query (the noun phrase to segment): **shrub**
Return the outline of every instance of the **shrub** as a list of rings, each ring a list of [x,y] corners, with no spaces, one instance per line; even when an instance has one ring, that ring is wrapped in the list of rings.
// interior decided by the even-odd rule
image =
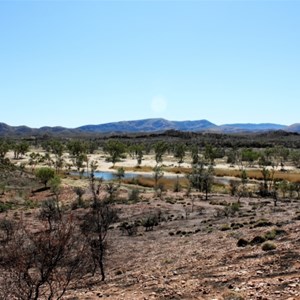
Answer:
[[[39,203],[40,202],[36,201],[30,199],[27,199],[24,204],[25,204],[25,208],[28,209],[33,209],[39,207]]]
[[[5,193],[5,191],[6,187],[4,183],[0,183],[0,196],[4,195]]]
[[[286,231],[279,229],[273,229],[267,232],[266,233],[264,236],[265,239],[268,240],[274,240],[277,236],[286,234]]]
[[[129,196],[129,200],[135,203],[139,201],[140,199],[140,193],[138,189],[133,189],[132,191],[131,189]]]
[[[182,187],[179,181],[178,176],[174,184],[173,191],[176,193],[180,192],[182,188]]]
[[[245,247],[249,244],[248,241],[242,238],[238,240],[237,245],[239,247]]]
[[[74,210],[81,208],[87,208],[89,205],[88,204],[84,202],[82,198],[78,198],[77,200],[73,201],[71,205],[71,209]]]
[[[244,300],[244,297],[240,294],[236,292],[231,291],[229,292],[228,292],[223,295],[223,299],[226,300]]]
[[[276,249],[276,245],[274,243],[270,242],[265,242],[262,246],[262,250],[265,251],[269,251],[274,250]]]
[[[227,224],[223,224],[220,228],[221,231],[227,231],[231,229],[229,225]]]
[[[13,208],[13,207],[12,203],[8,202],[0,202],[0,213],[5,212],[8,210]]]
[[[15,225],[14,221],[10,220],[11,219],[3,218],[5,219],[0,219],[0,233],[1,231],[0,237],[0,241],[5,243],[9,241],[10,240],[13,233],[13,232]]]
[[[254,226],[254,228],[261,227],[265,227],[274,225],[273,224],[273,223],[267,220],[263,219],[261,220],[259,220]]]
[[[260,236],[255,236],[250,242],[251,245],[256,245],[264,243],[266,240],[264,237]]]
[[[240,223],[232,223],[231,226],[232,229],[234,230],[244,227],[244,225]]]
[[[237,203],[233,203],[230,205],[228,205],[224,207],[223,212],[223,213],[226,217],[235,216],[235,214],[239,211],[240,207],[241,206]]]
[[[167,203],[171,204],[175,204],[176,203],[176,199],[170,197],[166,197],[165,199]]]
[[[151,216],[149,216],[145,219],[143,220],[142,224],[145,228],[146,231],[152,231],[154,226],[157,226],[159,224],[158,219],[159,218],[155,215]]]
[[[137,234],[138,227],[139,225],[137,221],[131,222],[126,222],[126,221],[122,223],[121,222],[120,229],[124,235],[125,232],[126,234],[127,232],[128,236],[133,236]]]

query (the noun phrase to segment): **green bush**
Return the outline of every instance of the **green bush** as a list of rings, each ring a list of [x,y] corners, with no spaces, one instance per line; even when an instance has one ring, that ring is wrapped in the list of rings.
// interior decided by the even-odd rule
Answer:
[[[265,251],[269,251],[274,250],[276,249],[276,245],[274,243],[270,242],[265,242],[262,246],[262,250]]]
[[[13,204],[9,202],[0,202],[0,213],[5,212],[8,210],[12,209],[13,208]]]
[[[35,173],[35,175],[45,186],[46,187],[48,182],[55,176],[55,172],[52,168],[46,167],[42,167],[38,169],[37,169]]]
[[[286,234],[287,233],[283,230],[279,229],[273,229],[265,233],[264,238],[267,240],[274,240],[277,236]]]
[[[221,231],[227,231],[231,229],[231,227],[227,224],[223,224],[220,228]]]
[[[33,209],[39,207],[39,203],[36,201],[30,200],[32,199],[27,199],[25,202],[25,208],[28,209]]]

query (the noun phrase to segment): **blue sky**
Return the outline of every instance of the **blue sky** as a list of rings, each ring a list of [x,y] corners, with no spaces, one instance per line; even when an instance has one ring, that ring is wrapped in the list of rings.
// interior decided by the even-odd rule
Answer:
[[[270,122],[290,125],[300,121],[300,1],[228,1],[224,0],[214,1],[124,1],[52,1],[0,0],[0,121],[12,125],[27,125],[32,127],[57,126],[75,127],[87,124],[97,124],[116,121],[161,117],[173,120],[190,120],[207,119],[216,124],[254,122],[252,123]]]

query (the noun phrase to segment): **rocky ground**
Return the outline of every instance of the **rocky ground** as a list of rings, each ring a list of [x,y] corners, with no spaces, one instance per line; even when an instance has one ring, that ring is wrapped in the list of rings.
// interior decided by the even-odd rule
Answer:
[[[143,201],[135,204],[118,206],[122,209],[121,220],[139,219],[160,211],[163,221],[150,232],[139,226],[137,236],[129,236],[121,232],[117,225],[110,231],[109,250],[106,263],[107,269],[107,280],[103,284],[96,278],[87,278],[79,285],[68,291],[66,299],[163,299],[266,299],[300,299],[300,220],[299,201],[281,201],[275,208],[272,201],[265,199],[242,199],[241,208],[233,215],[227,216],[223,214],[226,203],[235,202],[229,195],[211,195],[209,202],[202,200],[196,194],[186,199],[183,195],[173,194],[171,203],[170,195],[157,199],[145,195]],[[269,242],[275,245],[276,249],[268,251],[262,250],[262,242],[258,237],[266,237],[271,232],[276,233]],[[237,242],[242,239],[250,243],[243,247],[238,247]],[[193,203],[193,213],[191,208]]]

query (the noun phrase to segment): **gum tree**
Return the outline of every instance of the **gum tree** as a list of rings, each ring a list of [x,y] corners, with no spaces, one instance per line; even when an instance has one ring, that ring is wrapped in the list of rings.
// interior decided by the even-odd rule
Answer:
[[[115,140],[109,140],[104,146],[104,151],[109,154],[109,159],[113,164],[113,168],[115,165],[115,164],[124,154],[126,150],[126,146],[122,142]]]
[[[48,167],[42,167],[38,169],[37,169],[35,173],[36,177],[47,187],[47,183],[55,176],[55,172],[52,168]]]
[[[163,141],[159,141],[154,145],[155,159],[155,160],[157,164],[162,163],[163,159],[163,155],[165,154],[168,149],[168,145],[164,142]]]
[[[184,144],[180,143],[181,144],[176,144],[175,146],[174,153],[174,157],[177,158],[178,158],[178,161],[179,167],[181,163],[183,163],[185,155],[186,150],[186,146]]]

